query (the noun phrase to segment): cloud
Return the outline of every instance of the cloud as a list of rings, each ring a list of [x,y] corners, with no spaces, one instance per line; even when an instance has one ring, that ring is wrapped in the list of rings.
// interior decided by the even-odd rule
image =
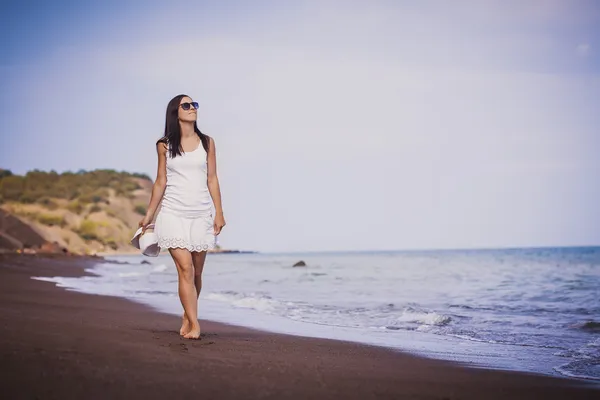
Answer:
[[[591,47],[589,44],[585,43],[581,43],[576,46],[576,51],[578,55],[582,57],[586,57],[589,55],[591,48]]]

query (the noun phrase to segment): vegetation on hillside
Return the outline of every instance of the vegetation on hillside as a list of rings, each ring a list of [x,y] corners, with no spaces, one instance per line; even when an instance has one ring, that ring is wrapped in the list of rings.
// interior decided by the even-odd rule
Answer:
[[[52,199],[78,200],[71,205],[76,213],[81,206],[91,203],[107,202],[108,196],[108,189],[113,189],[117,196],[130,196],[132,192],[141,187],[133,178],[150,179],[147,175],[108,170],[80,171],[75,173],[71,172],[66,172],[59,174],[53,171],[49,172],[34,170],[23,176],[15,175],[7,170],[0,170],[0,202],[13,201],[27,204],[34,203],[39,203],[52,208]]]
[[[10,170],[0,170],[0,206],[6,211],[21,218],[26,222],[36,224],[46,238],[67,247],[72,250],[83,251],[114,250],[127,248],[132,229],[137,228],[137,219],[146,213],[146,205],[150,195],[151,180],[147,175],[109,170],[101,170],[58,173],[33,170],[22,176],[13,174]]]
[[[0,223],[0,252],[4,248],[38,251],[47,245],[58,251],[66,251],[77,254],[96,254],[100,252],[119,252],[135,250],[130,242],[132,235],[137,229],[139,220],[146,212],[152,189],[152,180],[145,174],[130,173],[111,170],[101,170],[58,173],[33,170],[21,176],[0,168]],[[218,245],[216,251],[222,251]]]

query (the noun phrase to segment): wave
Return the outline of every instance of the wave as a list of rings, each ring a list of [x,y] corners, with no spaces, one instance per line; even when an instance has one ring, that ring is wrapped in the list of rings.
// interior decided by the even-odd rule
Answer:
[[[600,337],[595,339],[578,348],[573,348],[562,352],[554,353],[554,355],[566,358],[571,360],[566,363],[552,369],[565,376],[576,378],[595,380],[600,380]],[[593,326],[600,325],[597,322],[589,321]]]
[[[457,309],[469,314],[474,314],[480,311],[513,315],[518,316],[529,316],[536,317],[543,313],[547,315],[559,313],[567,315],[581,316],[596,315],[600,312],[600,307],[571,307],[561,304],[555,304],[551,306],[543,307],[536,305],[531,305],[520,303],[518,305],[504,304],[494,304],[493,306],[477,305],[479,306],[453,303],[445,305],[449,309]]]
[[[415,323],[425,325],[441,326],[445,326],[449,324],[452,320],[450,316],[431,311],[422,311],[416,310],[411,307],[406,307],[402,312],[402,314],[397,317],[397,321],[402,322]]]
[[[158,264],[153,268],[152,272],[164,272],[170,269],[169,266],[168,266],[164,264]]]
[[[204,297],[208,300],[223,302],[228,303],[236,307],[243,308],[252,309],[265,312],[273,312],[282,304],[267,296],[260,294],[249,294],[247,295],[240,293],[229,291],[228,292],[212,293],[208,294]]]
[[[128,292],[135,295],[158,295],[165,296],[174,297],[177,295],[176,291],[170,291],[150,290],[136,290],[134,291]]]
[[[498,343],[498,341],[490,339],[486,340],[484,339],[480,339],[474,336],[472,336],[468,334],[461,334],[455,333],[457,334],[446,334],[449,336],[464,340],[472,341],[474,342],[487,343],[494,344]]]
[[[131,271],[129,272],[124,272],[118,273],[117,277],[124,278],[135,277],[147,275],[147,272],[137,272]]]
[[[393,304],[389,303],[374,307],[356,307],[352,308],[329,305],[320,305],[290,301],[278,301],[263,293],[258,292],[246,293],[231,291],[222,291],[204,295],[207,300],[223,302],[237,308],[245,308],[267,313],[302,322],[338,326],[372,328],[403,329],[411,330],[418,329],[426,330],[430,327],[445,327],[454,320],[451,316],[413,306],[398,308]]]
[[[592,380],[599,380],[600,382],[600,377],[592,375],[595,371],[596,375],[600,365],[600,359],[594,360],[577,360],[552,368],[557,372],[565,376],[574,378]]]

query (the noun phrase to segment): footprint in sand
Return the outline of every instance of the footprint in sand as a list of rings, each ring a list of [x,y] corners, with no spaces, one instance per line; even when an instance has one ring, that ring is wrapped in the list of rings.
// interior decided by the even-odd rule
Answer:
[[[171,350],[177,352],[187,353],[189,350],[186,344],[184,343],[169,343],[168,346],[170,349]]]
[[[202,340],[204,341],[199,341],[192,343],[192,347],[197,347],[204,346],[214,344],[216,343],[214,341],[210,341]]]

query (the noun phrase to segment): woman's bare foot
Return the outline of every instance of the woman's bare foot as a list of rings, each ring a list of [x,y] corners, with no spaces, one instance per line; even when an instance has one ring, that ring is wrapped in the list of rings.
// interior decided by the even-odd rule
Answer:
[[[186,316],[184,314],[182,320],[182,325],[180,330],[180,334],[181,336],[185,336],[190,330],[190,324]]]
[[[183,336],[184,338],[189,339],[199,339],[200,337],[201,329],[200,331],[200,326],[197,322],[197,324],[191,326],[191,328],[189,332]]]

